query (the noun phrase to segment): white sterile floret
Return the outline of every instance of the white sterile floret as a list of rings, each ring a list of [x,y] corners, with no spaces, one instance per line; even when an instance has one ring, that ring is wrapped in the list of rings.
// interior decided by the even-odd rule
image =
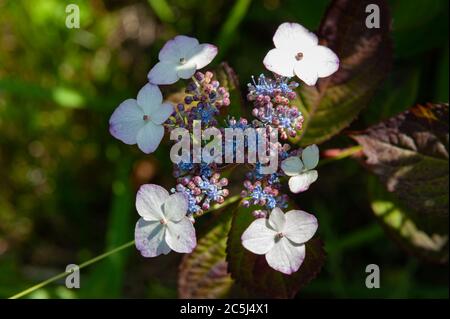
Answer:
[[[315,84],[319,78],[328,77],[339,69],[339,59],[332,50],[324,46],[318,45],[318,39],[316,35],[297,23],[283,23],[278,28],[273,38],[275,48],[269,51],[265,57],[263,63],[267,69],[282,76],[291,77],[296,76],[310,86]]]
[[[188,202],[185,196],[181,193],[177,193],[170,195],[167,190],[160,186],[152,184],[147,184],[141,186],[137,194],[136,201],[136,209],[141,217],[136,224],[135,233],[135,241],[136,247],[144,257],[154,257],[163,254],[167,254],[172,250],[180,253],[190,253],[196,247],[196,240],[195,229],[192,222],[186,215],[188,207]]]
[[[127,144],[132,145],[137,144],[140,149],[147,154],[154,152],[159,145],[164,135],[164,129],[163,124],[174,111],[173,106],[169,103],[162,103],[163,98],[161,92],[157,86],[150,84],[146,84],[138,93],[137,99],[127,99],[118,106],[112,115],[109,122],[110,126],[110,133],[116,138]]]
[[[243,234],[241,238],[243,246],[250,251],[259,255],[264,255],[270,267],[285,274],[291,274],[295,272],[299,269],[305,258],[305,243],[313,237],[318,227],[317,219],[312,215],[303,211],[297,210],[292,210],[284,214],[282,210],[278,208],[274,208],[270,214],[269,218],[259,218],[252,222]]]
[[[285,174],[290,177],[288,184],[290,189],[293,193],[297,193],[302,192],[307,190],[311,184],[317,180],[318,176],[318,171],[313,169],[318,165],[319,157],[319,150],[316,144],[307,147],[302,151],[301,158],[296,156],[292,156],[287,158],[281,163],[281,167]]]
[[[149,82],[155,84],[172,84],[178,81],[179,78],[186,79],[192,77],[197,70],[203,68],[211,62],[217,54],[218,50],[217,47],[211,44],[199,44],[198,40],[194,38],[182,35],[180,35],[168,41],[160,51],[159,54],[159,62],[152,68],[148,75]]]

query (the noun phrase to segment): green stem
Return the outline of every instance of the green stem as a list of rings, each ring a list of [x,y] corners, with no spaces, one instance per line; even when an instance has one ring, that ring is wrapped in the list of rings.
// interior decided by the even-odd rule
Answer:
[[[12,296],[8,299],[17,299],[29,294],[49,284],[65,277],[71,273],[69,272],[62,272],[40,283],[35,285]],[[79,265],[79,269],[82,269],[91,265],[114,254],[123,250],[133,245],[134,247],[135,241],[133,240],[102,254],[91,259]],[[236,202],[241,198],[239,195],[236,195],[231,197],[226,200],[221,204],[217,204],[211,207],[212,208],[204,213],[209,212],[217,209],[225,207],[232,204]]]
[[[218,209],[223,208],[232,204],[240,200],[242,196],[238,195],[233,195],[235,196],[230,197],[221,204],[217,204],[213,205],[210,209],[204,212],[203,214],[213,211],[214,211]]]
[[[341,151],[338,155],[333,157],[324,159],[320,161],[318,166],[322,166],[335,161],[349,157],[358,153],[362,151],[362,146],[358,145],[356,146],[350,147]]]
[[[12,296],[8,299],[17,299],[29,294],[32,292],[41,288],[70,274],[70,272],[63,272],[46,280],[23,291]],[[110,251],[106,252],[87,261],[79,265],[79,269],[84,268],[105,258],[109,256],[127,248],[134,245],[135,241],[133,240],[120,246]]]

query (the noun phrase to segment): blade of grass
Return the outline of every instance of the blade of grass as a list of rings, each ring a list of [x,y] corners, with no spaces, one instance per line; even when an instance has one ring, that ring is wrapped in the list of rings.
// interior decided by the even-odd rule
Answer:
[[[18,293],[10,297],[9,299],[17,299],[25,296],[33,292],[67,276],[70,273],[66,272],[63,272],[50,278],[29,288]],[[126,243],[116,248],[106,252],[83,263],[78,266],[80,270],[99,261],[123,250],[129,247],[134,246],[135,242],[134,240]],[[236,202],[240,199],[240,196],[233,196],[226,201],[220,205],[213,206],[214,209],[222,208],[232,204]]]
[[[133,194],[129,179],[132,162],[131,158],[122,158],[116,169],[116,179],[113,184],[113,198],[106,238],[106,250],[112,249],[124,242],[129,238],[129,234],[133,232],[133,226],[131,221],[131,217],[134,210]],[[89,275],[89,279],[86,286],[83,290],[87,295],[87,297],[96,297],[101,296],[109,298],[116,298],[120,297],[123,284],[124,272],[128,254],[127,252],[121,252],[106,260],[100,265]]]
[[[175,16],[171,8],[167,2],[166,0],[148,0],[148,2],[150,6],[153,10],[154,12],[162,22],[170,23],[175,21]]]
[[[65,277],[70,274],[67,272],[63,272],[50,278],[25,290],[10,297],[9,299],[17,299],[29,294],[49,284]],[[134,246],[134,240],[131,241],[120,246],[114,249],[89,260],[79,265],[80,270],[105,258],[110,256],[131,246]]]
[[[251,0],[237,0],[231,10],[225,22],[222,26],[216,41],[220,49],[219,55],[216,60],[221,60],[223,56],[226,52],[230,44],[232,39],[235,35],[238,27],[244,18],[247,12],[251,2]]]

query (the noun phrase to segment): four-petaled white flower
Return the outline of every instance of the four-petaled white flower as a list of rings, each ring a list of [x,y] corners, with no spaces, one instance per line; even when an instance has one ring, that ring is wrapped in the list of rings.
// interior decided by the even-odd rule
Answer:
[[[296,156],[289,157],[281,163],[281,167],[285,174],[290,177],[289,182],[289,187],[292,192],[295,193],[306,191],[312,183],[316,181],[318,177],[318,171],[313,169],[317,166],[319,159],[319,150],[316,144],[307,147],[303,150],[301,155],[301,159]]]
[[[157,86],[150,84],[146,84],[138,93],[137,99],[127,99],[119,105],[110,118],[110,133],[116,138],[131,146],[137,143],[139,148],[144,152],[148,154],[154,152],[159,145],[164,135],[164,129],[163,124],[174,111],[173,106],[169,103],[162,103],[162,96],[161,92]]]
[[[178,81],[178,78],[187,79],[193,76],[197,69],[201,69],[210,63],[217,54],[218,50],[217,47],[211,44],[199,44],[198,40],[194,38],[182,35],[178,35],[173,39],[169,40],[159,52],[159,62],[152,68],[148,75],[149,82],[155,84],[172,84]]]
[[[136,199],[136,209],[141,217],[136,224],[135,233],[135,241],[136,247],[144,257],[154,257],[163,254],[167,254],[172,250],[181,253],[190,253],[196,247],[196,238],[194,226],[186,214],[188,207],[188,202],[185,196],[181,193],[177,193],[170,195],[165,189],[160,186],[152,184],[145,184],[139,190]]]
[[[335,53],[327,47],[318,45],[318,39],[316,35],[297,23],[283,23],[278,28],[273,38],[275,49],[270,50],[265,57],[263,63],[267,69],[282,76],[293,77],[294,74],[308,85],[315,85],[318,78],[329,76],[338,70],[339,66],[339,60]]]
[[[303,211],[297,210],[288,211],[285,215],[280,208],[274,208],[270,214],[269,218],[259,218],[252,222],[243,234],[241,238],[243,246],[250,251],[259,255],[264,255],[270,267],[285,274],[291,274],[297,271],[300,267],[305,257],[305,243],[313,237],[318,227],[317,219],[312,215]]]

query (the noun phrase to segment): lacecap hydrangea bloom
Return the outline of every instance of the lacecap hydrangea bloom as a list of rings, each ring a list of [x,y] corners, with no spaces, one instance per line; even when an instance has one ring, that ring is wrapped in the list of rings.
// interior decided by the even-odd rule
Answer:
[[[192,132],[195,121],[201,121],[201,129],[216,128],[223,133],[226,128],[263,129],[269,137],[277,132],[281,141],[272,142],[267,136],[266,153],[277,154],[279,161],[275,171],[269,174],[262,173],[262,163],[247,163],[248,154],[244,152],[248,170],[242,182],[241,206],[254,208],[252,212],[255,219],[241,237],[243,247],[256,254],[264,255],[270,267],[285,274],[290,274],[298,270],[306,256],[305,243],[313,237],[318,227],[317,219],[311,214],[298,210],[282,211],[288,207],[289,197],[283,190],[286,181],[292,193],[305,192],[318,176],[316,168],[319,160],[319,150],[315,144],[298,150],[289,143],[289,137],[295,137],[302,128],[304,119],[295,102],[297,98],[296,90],[300,84],[293,79],[295,75],[307,85],[314,85],[318,78],[328,76],[335,72],[339,65],[339,60],[331,50],[318,44],[317,37],[298,24],[285,23],[280,25],[274,36],[275,49],[270,50],[264,60],[264,65],[274,74],[270,75],[262,74],[248,84],[247,100],[252,104],[252,119],[227,116],[229,107],[232,102],[227,88],[222,86],[211,71],[197,71],[210,63],[217,54],[217,48],[210,44],[200,44],[197,39],[180,35],[168,41],[159,52],[159,61],[148,73],[149,82],[139,92],[137,98],[124,101],[113,113],[110,120],[110,131],[113,136],[127,144],[137,144],[142,151],[148,154],[156,150],[165,134],[170,134],[174,129],[184,128]],[[141,217],[136,224],[135,235],[136,247],[144,257],[153,257],[173,251],[181,253],[190,253],[196,247],[195,220],[216,204],[222,204],[230,194],[228,187],[230,182],[223,174],[230,171],[233,165],[210,162],[195,162],[191,159],[173,165],[173,175],[176,181],[170,192],[158,185],[149,184],[141,186],[136,197],[136,209]],[[173,84],[180,79],[188,79],[182,98],[174,105],[164,100],[158,85]],[[207,142],[202,140],[203,147]]]

